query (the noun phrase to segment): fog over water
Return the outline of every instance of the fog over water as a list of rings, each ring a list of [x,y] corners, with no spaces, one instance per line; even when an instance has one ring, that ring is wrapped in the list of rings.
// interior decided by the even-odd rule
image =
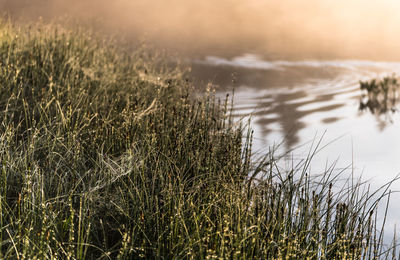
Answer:
[[[250,0],[245,1],[233,0],[204,1],[192,0],[115,0],[111,1],[99,0],[0,0],[0,8],[14,17],[26,19],[35,19],[40,16],[49,18],[66,15],[80,21],[95,24],[98,30],[102,30],[120,33],[129,38],[136,39],[140,38],[162,47],[167,47],[193,55],[205,55],[234,56],[240,53],[256,53],[271,58],[301,59],[305,58],[328,59],[360,59],[393,60],[400,59],[400,15],[400,2],[395,0],[354,0],[350,1],[340,0]]]

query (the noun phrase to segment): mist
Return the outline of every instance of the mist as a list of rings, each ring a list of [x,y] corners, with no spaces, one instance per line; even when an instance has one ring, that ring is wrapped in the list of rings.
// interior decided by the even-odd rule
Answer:
[[[245,1],[233,0],[204,1],[180,0],[116,0],[112,1],[94,0],[0,0],[0,10],[19,21],[35,20],[39,17],[50,20],[56,17],[69,17],[74,21],[92,26],[100,32],[116,34],[134,41],[145,41],[159,48],[163,48],[178,52],[184,55],[198,56],[207,55],[233,56],[245,53],[253,53],[273,59],[353,59],[400,60],[400,36],[400,3],[395,0],[354,0],[350,1],[338,0],[249,0]]]

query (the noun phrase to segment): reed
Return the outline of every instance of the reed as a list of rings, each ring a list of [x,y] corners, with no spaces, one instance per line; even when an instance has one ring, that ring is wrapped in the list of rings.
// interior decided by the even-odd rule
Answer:
[[[252,132],[234,122],[230,113],[228,98],[220,103],[210,91],[199,98],[192,97],[192,85],[180,70],[159,66],[163,62],[143,50],[128,53],[84,30],[68,30],[56,25],[36,25],[22,28],[3,21],[0,26],[0,154],[1,164],[0,187],[0,257],[8,259],[107,259],[174,258],[201,259],[232,258],[237,259],[300,258],[323,259],[350,258],[378,258],[395,254],[396,250],[384,246],[376,215],[377,204],[388,194],[387,185],[377,193],[368,191],[363,184],[353,182],[339,189],[333,166],[318,176],[310,176],[310,164],[316,150],[311,151],[307,159],[287,170],[279,168],[273,153],[267,153],[258,161],[251,153]]]
[[[360,110],[365,110],[367,109],[371,112],[378,115],[381,114],[385,114],[389,112],[393,112],[398,111],[396,107],[398,102],[400,85],[396,76],[392,75],[393,76],[387,76],[380,80],[376,79],[373,79],[369,81],[360,81],[360,88],[364,93],[360,101]]]

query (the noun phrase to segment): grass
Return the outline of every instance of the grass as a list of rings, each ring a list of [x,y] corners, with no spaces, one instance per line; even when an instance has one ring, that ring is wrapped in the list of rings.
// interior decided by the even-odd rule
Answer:
[[[399,96],[398,91],[400,87],[397,77],[394,75],[385,77],[381,80],[373,79],[369,81],[360,81],[360,89],[365,92],[366,90],[366,95],[364,94],[360,102],[360,110],[365,110],[367,109],[374,114],[380,115],[381,114],[385,114],[389,112],[394,112],[398,110],[396,108]]]
[[[162,61],[143,50],[128,54],[111,42],[106,42],[82,30],[67,30],[55,25],[15,26],[3,21],[0,27],[0,156],[1,164],[0,187],[0,257],[10,259],[138,259],[142,258],[171,259],[213,259],[222,258],[243,259],[256,258],[265,259],[308,258],[312,259],[377,258],[392,256],[393,248],[384,246],[381,229],[377,224],[377,205],[388,193],[387,185],[377,194],[358,182],[350,182],[338,190],[336,186],[339,176],[332,166],[315,178],[310,175],[310,164],[316,150],[312,151],[306,160],[286,171],[280,169],[272,151],[257,161],[251,153],[252,132],[233,122],[227,100],[220,102],[208,91],[200,98],[192,97],[193,88],[179,69],[168,69],[162,66]]]

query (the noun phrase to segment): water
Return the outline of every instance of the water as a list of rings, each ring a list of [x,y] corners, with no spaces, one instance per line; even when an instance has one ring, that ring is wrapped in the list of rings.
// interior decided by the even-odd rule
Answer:
[[[316,173],[321,172],[334,162],[338,171],[348,167],[348,172],[369,182],[373,190],[392,180],[400,171],[400,112],[378,116],[366,111],[359,111],[360,98],[362,94],[359,88],[359,81],[396,74],[400,76],[400,62],[382,62],[359,60],[339,60],[269,61],[255,55],[246,54],[235,58],[229,59],[211,56],[193,61],[192,72],[195,78],[209,81],[218,86],[217,93],[222,96],[234,90],[234,113],[236,118],[246,120],[251,116],[251,125],[254,130],[254,150],[260,154],[266,153],[272,147],[279,144],[278,153],[290,152],[290,160],[299,160],[306,156],[313,142],[322,139],[321,149],[312,163],[312,170]],[[387,225],[390,234],[400,212],[400,205],[395,203],[400,198],[400,194],[393,194]],[[400,181],[392,185],[392,190],[400,191]]]

